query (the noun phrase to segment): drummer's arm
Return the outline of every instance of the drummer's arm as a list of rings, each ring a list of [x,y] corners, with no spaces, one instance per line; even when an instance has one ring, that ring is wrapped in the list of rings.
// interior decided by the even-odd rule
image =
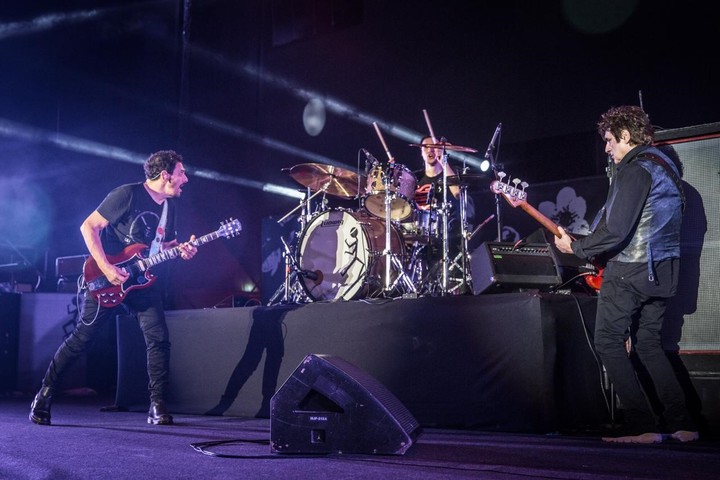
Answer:
[[[453,185],[449,188],[450,193],[452,194],[454,198],[458,199],[460,195],[460,191],[459,186]],[[456,175],[455,171],[454,171],[449,162],[448,161],[445,165],[447,177],[454,176]]]

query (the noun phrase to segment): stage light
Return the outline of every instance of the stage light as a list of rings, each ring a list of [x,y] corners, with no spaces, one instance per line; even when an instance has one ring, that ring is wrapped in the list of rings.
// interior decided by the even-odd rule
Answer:
[[[314,98],[307,103],[303,113],[303,124],[306,132],[312,136],[316,136],[320,134],[325,126],[326,114],[324,105],[320,99]]]

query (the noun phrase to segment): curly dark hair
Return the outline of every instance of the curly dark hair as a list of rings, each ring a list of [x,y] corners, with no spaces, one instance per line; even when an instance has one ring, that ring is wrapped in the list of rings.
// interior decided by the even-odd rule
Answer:
[[[630,143],[634,145],[649,145],[653,143],[654,139],[654,129],[647,114],[639,106],[620,106],[611,108],[601,116],[597,124],[598,133],[603,137],[608,130],[616,139],[620,139],[622,130],[627,130],[630,134]]]
[[[171,174],[172,174],[177,163],[182,163],[183,159],[181,155],[172,150],[161,150],[150,155],[144,164],[144,170],[147,180],[154,180],[158,178],[163,170]]]

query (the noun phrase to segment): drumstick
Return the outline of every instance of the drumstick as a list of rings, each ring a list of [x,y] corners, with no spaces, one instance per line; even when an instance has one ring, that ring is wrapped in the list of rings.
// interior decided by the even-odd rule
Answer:
[[[378,126],[377,122],[373,122],[373,125],[380,140],[384,148],[389,159],[390,164],[394,164],[395,160],[388,148],[380,130]]]
[[[430,121],[429,116],[426,109],[423,109],[423,112],[430,135],[432,139],[433,143],[437,143],[437,140],[435,135]]]

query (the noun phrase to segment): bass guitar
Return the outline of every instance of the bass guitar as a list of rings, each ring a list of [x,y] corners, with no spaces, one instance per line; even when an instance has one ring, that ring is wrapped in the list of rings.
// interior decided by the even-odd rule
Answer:
[[[490,189],[494,193],[502,195],[509,204],[514,208],[519,207],[554,235],[559,238],[561,237],[558,226],[534,207],[527,202],[527,192],[524,191],[528,184],[515,178],[512,185],[496,180],[492,181]],[[595,291],[599,291],[602,284],[602,274],[603,270],[602,266],[590,261],[597,273],[592,273],[584,274],[584,279],[587,285]]]
[[[179,256],[181,252],[178,246],[148,256],[149,246],[140,243],[130,245],[117,255],[108,256],[108,260],[115,266],[124,270],[129,274],[128,279],[121,285],[113,285],[101,271],[93,257],[88,257],[83,266],[83,275],[89,291],[102,307],[114,307],[120,305],[129,291],[148,287],[156,281],[156,276],[150,272],[150,268]],[[197,247],[222,237],[229,238],[238,234],[242,229],[240,222],[236,219],[231,219],[222,223],[219,229],[194,240],[190,242],[193,246]]]

